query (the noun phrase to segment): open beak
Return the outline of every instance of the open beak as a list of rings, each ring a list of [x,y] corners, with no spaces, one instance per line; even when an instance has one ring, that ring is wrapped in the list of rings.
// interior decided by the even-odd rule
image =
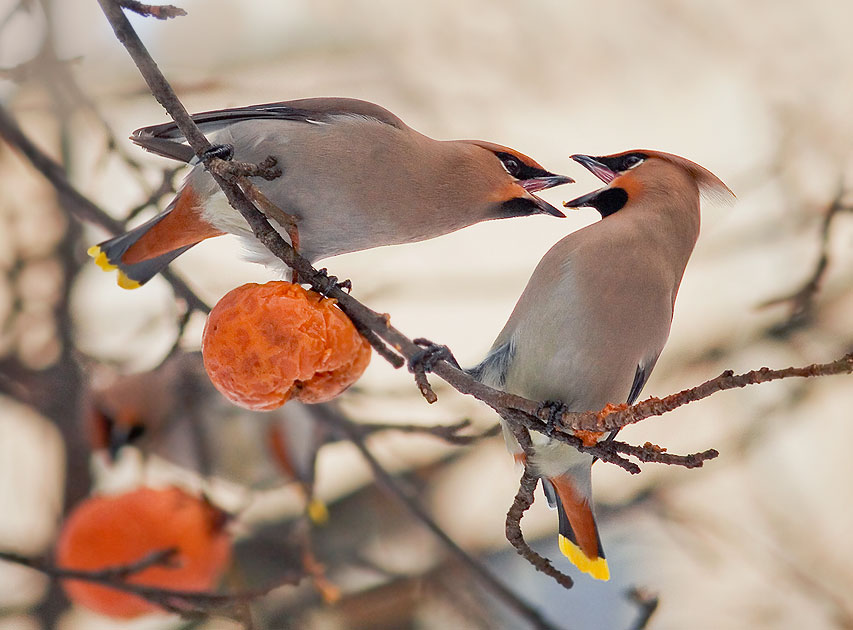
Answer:
[[[603,189],[599,189],[570,201],[563,202],[563,206],[567,208],[579,208],[587,206],[601,193]]]
[[[560,218],[565,218],[566,215],[561,211],[532,193],[568,183],[574,183],[573,179],[567,176],[551,174],[519,181],[517,183],[527,191],[531,196],[540,212],[546,214]]]
[[[547,214],[560,218],[565,218],[566,216],[563,212],[535,195],[531,195],[540,213]]]
[[[586,168],[602,181],[606,184],[608,184],[614,180],[618,174],[591,156],[579,154],[571,155],[571,158]]]
[[[519,181],[518,184],[531,193],[537,192],[543,190],[567,183],[574,183],[575,180],[570,177],[561,175],[548,175]]]

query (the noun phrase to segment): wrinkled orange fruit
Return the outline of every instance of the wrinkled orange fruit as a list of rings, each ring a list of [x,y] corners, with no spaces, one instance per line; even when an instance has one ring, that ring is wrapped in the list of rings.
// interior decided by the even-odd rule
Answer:
[[[224,530],[225,514],[206,501],[177,488],[155,489],[144,487],[124,494],[91,497],[78,504],[62,526],[56,549],[56,565],[65,569],[94,570],[131,565],[149,557],[156,552],[174,548],[177,552],[168,558],[167,564],[158,564],[128,575],[125,582],[173,590],[206,591],[215,587],[229,562],[231,553],[231,540]],[[70,600],[94,611],[111,617],[130,618],[153,612],[163,612],[160,607],[137,596],[90,582],[63,579],[63,586]]]
[[[235,404],[254,410],[270,410],[281,406],[292,397],[306,403],[324,402],[340,394],[360,377],[370,361],[371,347],[333,301],[293,283],[274,281],[261,285],[249,283],[230,291],[213,307],[203,332],[202,352],[207,375],[219,391]]]

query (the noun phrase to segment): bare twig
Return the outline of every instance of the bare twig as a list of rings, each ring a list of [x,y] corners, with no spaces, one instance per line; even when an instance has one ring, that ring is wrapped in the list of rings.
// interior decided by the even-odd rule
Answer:
[[[471,421],[466,419],[457,423],[446,425],[425,425],[382,423],[367,423],[359,422],[358,427],[363,435],[384,431],[395,431],[407,433],[416,433],[434,436],[456,445],[469,445],[486,437],[490,437],[499,434],[500,426],[496,425],[483,432],[472,435],[460,435],[459,432],[471,426]]]
[[[842,181],[834,198],[827,207],[822,220],[820,234],[820,254],[812,274],[800,288],[791,294],[770,300],[760,305],[761,308],[787,303],[790,308],[790,314],[786,320],[773,326],[770,330],[771,334],[783,336],[807,323],[813,314],[816,296],[819,291],[829,263],[829,235],[834,219],[842,212],[853,212],[853,204],[844,202],[846,191]]]
[[[69,181],[62,167],[34,144],[22,131],[0,104],[0,135],[12,146],[22,153],[38,171],[47,178],[57,191],[66,210],[78,219],[99,225],[113,235],[120,234],[123,230],[122,223],[114,219],[77,190]],[[187,302],[188,307],[205,313],[210,312],[210,307],[195,294],[184,281],[179,278],[171,271],[165,270],[162,275],[172,286],[179,297]]]
[[[697,468],[702,466],[705,461],[716,458],[719,454],[715,449],[709,449],[703,452],[684,455],[670,454],[664,449],[648,442],[640,447],[617,441],[603,441],[596,445],[605,451],[611,451],[632,456],[643,462],[683,466],[687,468]]]
[[[549,560],[535,552],[524,539],[520,522],[523,515],[534,502],[534,492],[538,483],[538,478],[529,473],[526,467],[521,478],[518,491],[506,517],[506,538],[516,548],[517,552],[529,562],[533,567],[551,577],[562,586],[568,589],[572,588],[573,584],[572,578],[556,569]]]
[[[647,626],[659,604],[659,600],[658,596],[644,589],[635,587],[629,590],[627,594],[628,598],[638,606],[639,610],[639,614],[636,620],[631,626],[631,630],[644,630]]]
[[[274,156],[269,156],[257,164],[245,162],[233,161],[227,161],[217,158],[212,159],[208,167],[211,172],[215,173],[230,183],[235,183],[240,184],[242,179],[248,177],[259,177],[271,181],[281,176],[282,172],[281,168],[277,166],[277,160]]]
[[[173,613],[188,617],[193,617],[236,608],[240,605],[261,598],[280,586],[297,584],[306,576],[302,571],[288,573],[266,588],[240,592],[221,594],[197,591],[188,591],[149,586],[125,581],[129,577],[151,566],[167,564],[172,557],[174,549],[155,552],[136,562],[125,565],[95,570],[82,570],[60,567],[42,559],[32,558],[12,552],[0,551],[0,560],[9,562],[37,570],[54,579],[71,579],[95,583],[138,596]]]
[[[534,609],[518,598],[518,596],[496,579],[492,574],[454,542],[423,509],[414,497],[409,496],[394,480],[373,455],[366,446],[359,425],[336,413],[326,405],[317,408],[317,417],[351,441],[369,464],[379,486],[396,499],[440,540],[456,559],[472,572],[502,601],[527,620],[533,627],[554,630],[552,626]]]
[[[638,422],[646,418],[664,414],[686,404],[706,398],[718,392],[788,378],[806,378],[853,373],[853,351],[832,362],[780,369],[771,369],[766,367],[736,375],[730,370],[700,385],[663,398],[650,398],[625,409],[600,417],[594,413],[564,414],[562,426],[575,430],[609,431]]]
[[[117,0],[120,5],[125,8],[144,17],[153,17],[157,19],[164,20],[187,15],[186,11],[178,7],[171,5],[153,5],[145,4],[136,0]]]

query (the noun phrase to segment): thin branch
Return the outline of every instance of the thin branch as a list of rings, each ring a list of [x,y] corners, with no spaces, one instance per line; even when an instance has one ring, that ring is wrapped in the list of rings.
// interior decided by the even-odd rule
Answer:
[[[629,590],[627,594],[628,598],[639,607],[639,616],[631,626],[631,630],[644,630],[647,626],[659,604],[659,600],[658,596],[644,589],[635,587]]]
[[[625,409],[601,416],[594,413],[564,414],[563,421],[564,428],[575,430],[609,431],[635,423],[649,417],[661,415],[686,404],[706,398],[717,392],[789,378],[808,378],[853,373],[853,351],[832,362],[813,364],[802,367],[790,367],[782,369],[771,369],[766,367],[736,375],[730,370],[698,386],[661,398],[650,398]]]
[[[774,335],[783,336],[807,323],[813,313],[815,305],[815,299],[820,289],[829,264],[829,234],[835,218],[842,212],[853,212],[853,204],[844,202],[846,190],[841,181],[835,196],[827,207],[822,220],[820,234],[820,255],[811,275],[800,288],[791,294],[770,300],[760,305],[761,308],[787,303],[790,309],[789,317],[784,321],[773,326],[770,331]]]
[[[538,483],[538,478],[533,475],[525,468],[519,484],[519,489],[509,510],[506,517],[506,538],[516,548],[517,552],[529,562],[533,567],[551,577],[566,589],[572,588],[573,584],[572,578],[556,569],[549,560],[535,552],[524,539],[520,522],[525,512],[530,508],[534,501],[534,492]]]
[[[457,423],[446,425],[427,425],[380,423],[368,423],[360,422],[357,426],[363,436],[382,431],[396,431],[406,433],[422,434],[434,436],[455,445],[468,445],[476,442],[486,437],[490,437],[499,434],[500,426],[496,425],[480,433],[472,435],[460,435],[459,432],[471,426],[471,421],[466,419]]]
[[[0,551],[0,560],[9,562],[34,569],[54,579],[73,579],[97,584],[138,596],[171,612],[186,617],[194,617],[237,607],[241,604],[250,602],[265,596],[273,590],[285,585],[296,585],[305,577],[305,573],[301,571],[286,574],[268,587],[254,590],[222,594],[199,591],[178,590],[145,585],[124,581],[129,577],[151,566],[168,564],[174,553],[174,549],[155,552],[136,562],[124,565],[95,570],[83,570],[59,567],[43,559],[33,558],[12,552]]]
[[[711,449],[698,453],[683,455],[667,453],[665,449],[647,442],[641,447],[617,441],[602,441],[597,446],[603,450],[626,454],[636,458],[642,462],[682,466],[686,468],[697,468],[702,467],[704,462],[719,456],[718,450]]]
[[[0,104],[0,135],[13,147],[20,151],[41,174],[48,179],[58,193],[62,203],[68,212],[80,220],[99,225],[112,235],[117,235],[123,231],[122,223],[114,219],[77,190],[69,181],[62,167],[39,148],[27,137],[6,110]],[[188,307],[205,313],[210,312],[210,307],[193,292],[186,283],[169,270],[165,270],[162,275],[172,286],[178,296],[187,302]]]
[[[454,557],[479,578],[498,598],[528,621],[532,627],[552,630],[556,630],[533,608],[521,600],[518,596],[499,581],[486,569],[453,541],[435,521],[427,514],[414,497],[409,496],[394,480],[367,448],[359,426],[326,406],[318,406],[317,411],[318,418],[341,433],[356,446],[370,466],[378,485],[402,504],[409,512],[429,529],[441,541]]]
[[[171,5],[153,5],[145,4],[136,0],[117,0],[120,5],[125,8],[144,17],[153,17],[157,19],[164,20],[187,15],[186,11],[178,7]]]

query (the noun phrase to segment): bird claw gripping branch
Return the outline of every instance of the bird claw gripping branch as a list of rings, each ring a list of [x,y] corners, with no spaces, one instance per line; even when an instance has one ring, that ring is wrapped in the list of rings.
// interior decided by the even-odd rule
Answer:
[[[325,287],[318,293],[324,298],[328,298],[328,294],[335,288],[345,290],[350,293],[352,289],[352,283],[350,279],[346,279],[340,282],[336,276],[328,274],[327,268],[322,268],[317,271],[321,279],[325,281]]]
[[[549,437],[553,437],[557,431],[561,424],[563,414],[569,411],[568,407],[559,400],[547,400],[540,403],[537,409],[537,416],[541,416],[542,411],[547,411],[548,416],[543,433]]]
[[[233,144],[217,144],[213,145],[202,154],[202,161],[207,161],[210,159],[217,158],[226,161],[230,161],[233,159],[235,150]]]
[[[410,358],[408,367],[410,372],[414,373],[418,371],[431,372],[437,361],[443,360],[447,361],[458,369],[461,369],[457,361],[448,346],[435,343],[425,338],[417,338],[412,341],[417,345],[423,348]]]

